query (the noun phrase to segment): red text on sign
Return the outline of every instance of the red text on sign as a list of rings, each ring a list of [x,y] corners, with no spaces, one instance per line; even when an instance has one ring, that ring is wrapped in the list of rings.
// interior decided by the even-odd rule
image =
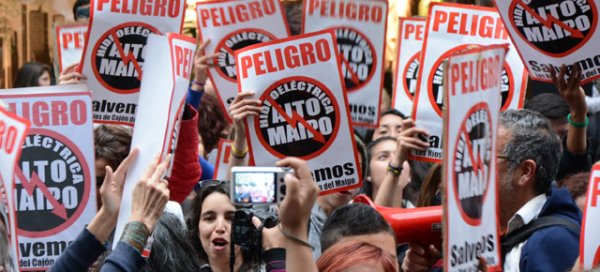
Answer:
[[[111,12],[126,14],[130,14],[148,16],[158,16],[162,17],[167,16],[174,18],[178,17],[182,10],[180,5],[184,1],[178,0],[97,0],[97,10],[102,11],[109,8]]]
[[[175,60],[175,72],[176,76],[185,78],[190,80],[190,73],[194,55],[194,51],[192,49],[175,45],[174,47],[175,57],[174,62]]]
[[[87,111],[86,103],[82,100],[74,100],[69,102],[61,101],[37,101],[32,103],[28,102],[14,103],[9,103],[9,108],[24,118],[30,120],[33,126],[43,127],[46,126],[66,126],[71,124],[76,125],[84,125],[87,121]]]
[[[6,153],[11,155],[14,150],[14,149],[17,137],[17,132],[18,132],[17,128],[13,126],[9,126],[2,120],[0,120],[0,150],[2,150]]]
[[[600,196],[600,178],[597,177],[593,179],[592,189],[589,195],[589,196],[591,199],[591,206],[593,207],[597,207],[597,203],[598,199]]]
[[[423,40],[424,36],[424,25],[422,24],[412,24],[407,23],[405,26],[404,31],[404,35],[403,39],[406,40]]]
[[[75,32],[65,32],[61,34],[62,45],[63,49],[82,49],[84,45],[85,38],[86,32],[84,31],[79,31]]]
[[[438,31],[455,34],[485,38],[501,39],[505,40],[508,39],[508,34],[499,16],[489,16],[487,15],[481,16],[474,14],[459,12],[449,12],[442,10],[436,10],[433,16],[433,31],[438,32]]]
[[[240,1],[235,5],[224,7],[200,8],[199,15],[202,27],[207,27],[209,21],[214,27],[225,26],[257,19],[265,16],[274,14],[276,11],[276,0],[262,0],[260,1]]]
[[[311,65],[317,62],[325,62],[330,60],[332,56],[330,45],[326,39],[320,39],[315,42],[306,42],[298,44],[291,44],[281,48],[268,49],[264,51],[257,52],[251,55],[243,56],[240,60],[242,78],[247,78],[249,70],[253,68],[255,75],[260,75],[298,67]]]
[[[384,13],[382,6],[369,4],[369,1],[363,1],[359,3],[345,1],[323,0],[310,0],[308,6],[308,14],[312,15],[316,13],[323,17],[328,17],[351,20],[355,21],[372,22],[378,23],[382,21]],[[376,3],[374,0],[370,2]]]
[[[499,86],[501,83],[502,65],[500,63],[500,56],[496,55],[495,57],[491,57],[457,63],[452,63],[450,85],[452,95],[456,95],[456,91],[459,84],[461,93],[464,94],[480,91],[484,91]]]

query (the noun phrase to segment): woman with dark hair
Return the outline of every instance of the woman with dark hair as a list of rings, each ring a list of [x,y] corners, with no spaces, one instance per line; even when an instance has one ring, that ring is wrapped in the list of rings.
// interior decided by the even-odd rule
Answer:
[[[16,77],[13,88],[27,87],[46,86],[51,86],[51,70],[49,65],[43,64],[35,62],[31,62],[23,65],[19,70]]]
[[[200,138],[202,145],[202,153],[201,155],[214,165],[215,163],[218,146],[220,139],[226,139],[230,130],[230,126],[226,119],[225,114],[222,109],[218,100],[214,95],[208,94],[204,94],[201,99],[201,102],[198,111],[199,116],[198,123]]]
[[[196,252],[202,266],[201,271],[208,271],[223,272],[230,271],[230,258],[232,222],[236,209],[230,200],[228,186],[224,181],[203,181],[199,192],[193,200],[187,224],[189,230],[188,235],[191,243]],[[233,271],[267,271],[284,269],[285,263],[285,251],[282,245],[283,238],[277,229],[263,229],[263,251],[262,258],[265,265],[261,263],[253,263],[246,252],[244,252],[236,244],[233,255]]]

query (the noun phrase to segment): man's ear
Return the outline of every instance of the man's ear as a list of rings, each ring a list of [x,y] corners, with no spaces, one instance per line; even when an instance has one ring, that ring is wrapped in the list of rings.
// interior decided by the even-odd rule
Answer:
[[[524,161],[518,166],[519,171],[518,173],[519,175],[516,186],[523,187],[528,187],[533,183],[531,182],[535,182],[537,165],[535,161],[530,159]]]

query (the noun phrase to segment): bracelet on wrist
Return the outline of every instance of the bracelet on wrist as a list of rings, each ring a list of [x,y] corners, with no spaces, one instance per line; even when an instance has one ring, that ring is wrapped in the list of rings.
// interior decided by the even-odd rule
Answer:
[[[200,82],[195,80],[192,80],[192,84],[194,84],[200,87],[201,90],[204,90],[205,83]]]
[[[572,116],[570,112],[567,117],[567,119],[568,123],[574,127],[579,128],[587,127],[589,124],[589,119],[586,114],[585,119],[585,121],[583,122],[576,122],[572,120]]]
[[[236,149],[234,144],[232,144],[231,147],[231,155],[235,158],[240,159],[244,159],[246,156],[248,152],[248,150],[246,149],[241,151],[237,149]]]
[[[401,173],[403,169],[402,165],[398,166],[393,165],[391,161],[388,164],[387,168],[386,168],[388,172],[389,172],[396,177],[400,176]]]
[[[282,226],[280,225],[278,226],[280,231],[283,235],[285,237],[291,240],[296,243],[310,248],[314,251],[314,247],[307,242],[299,238],[294,236],[283,230]]]

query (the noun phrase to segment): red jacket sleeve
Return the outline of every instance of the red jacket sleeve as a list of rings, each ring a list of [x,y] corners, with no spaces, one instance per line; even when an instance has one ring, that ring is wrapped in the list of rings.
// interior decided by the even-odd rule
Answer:
[[[193,107],[186,105],[188,111],[192,113],[193,117],[189,119],[181,121],[180,130],[174,157],[172,172],[169,180],[170,200],[180,203],[187,197],[199,180],[202,172],[198,158],[198,146],[199,142],[198,127],[198,113]]]

